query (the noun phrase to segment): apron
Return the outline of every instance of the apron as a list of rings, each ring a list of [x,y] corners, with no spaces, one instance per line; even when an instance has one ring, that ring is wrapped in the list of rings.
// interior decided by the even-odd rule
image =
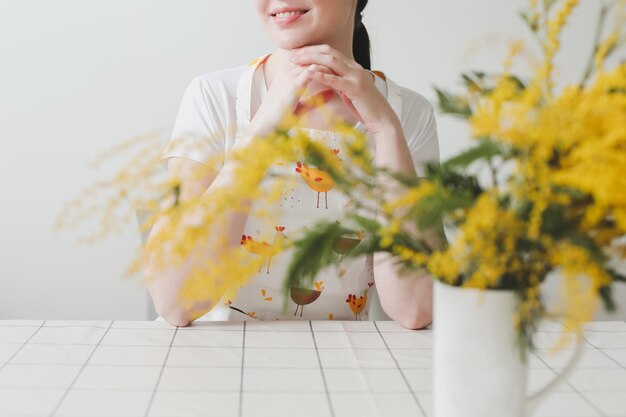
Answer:
[[[319,220],[339,221],[350,204],[348,198],[335,189],[326,172],[298,161],[292,165],[275,167],[271,170],[287,179],[280,184],[280,199],[271,205],[253,202],[241,241],[242,249],[258,259],[259,271],[230,299],[224,298],[211,310],[197,320],[360,320],[368,318],[371,299],[370,289],[374,285],[373,256],[365,256],[354,259],[344,259],[342,255],[358,245],[363,234],[341,237],[334,250],[340,264],[328,266],[319,272],[310,288],[291,288],[288,297],[288,312],[283,312],[283,292],[282,287],[293,249],[289,248],[279,251],[276,242],[294,236]],[[237,128],[235,143],[251,120],[251,97],[255,72],[270,54],[268,53],[250,62],[239,81],[236,100]],[[402,99],[397,85],[390,80],[380,71],[372,71],[377,78],[377,88],[383,89],[389,103],[399,117],[402,113]],[[313,140],[320,141],[341,159],[342,148],[340,135],[334,132],[308,128],[296,127],[292,129],[305,131]],[[260,185],[262,191],[271,192],[277,185],[275,177],[269,175]],[[368,136],[370,150],[375,153],[375,141]],[[362,132],[366,132],[365,126],[360,122],[353,127]],[[263,210],[263,216],[254,215],[257,210]]]

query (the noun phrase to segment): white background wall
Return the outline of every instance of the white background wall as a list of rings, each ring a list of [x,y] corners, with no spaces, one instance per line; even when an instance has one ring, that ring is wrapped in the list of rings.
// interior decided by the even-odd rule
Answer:
[[[0,5],[0,113],[2,161],[0,169],[0,318],[95,319],[145,319],[149,308],[145,290],[135,281],[123,280],[123,273],[140,242],[132,223],[125,232],[93,246],[76,246],[71,235],[52,235],[52,223],[64,204],[97,177],[86,165],[98,153],[127,138],[156,129],[171,130],[184,87],[194,75],[242,64],[274,48],[258,23],[252,0],[129,0],[90,1],[68,0],[1,0]],[[364,19],[372,38],[374,68],[384,71],[395,81],[434,99],[432,85],[456,87],[457,76],[462,70],[499,68],[508,39],[529,36],[516,15],[524,0],[476,0],[371,0]],[[584,0],[571,19],[578,29],[566,31],[566,49],[557,60],[563,69],[561,81],[577,80],[591,44],[590,36],[598,11],[597,0]],[[465,126],[445,116],[438,117],[441,157],[448,157],[469,144]],[[620,302],[626,306],[626,293],[621,290]]]

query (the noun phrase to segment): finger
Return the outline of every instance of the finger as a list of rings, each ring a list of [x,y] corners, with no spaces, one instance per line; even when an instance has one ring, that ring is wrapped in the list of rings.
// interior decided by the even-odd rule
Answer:
[[[343,102],[346,107],[348,108],[350,112],[359,122],[364,123],[363,118],[362,120],[361,116],[354,106],[351,99],[348,97],[343,93],[339,93],[339,95]]]
[[[304,72],[310,79],[314,80],[343,93],[350,90],[351,86],[347,78],[339,76],[333,74],[329,74],[318,71],[312,70],[308,70]]]
[[[307,68],[300,65],[294,64],[293,65],[287,73],[287,75],[296,76],[300,73]]]
[[[331,69],[336,75],[344,76],[355,69],[349,66],[348,66],[344,59],[338,57],[333,55],[318,53],[304,53],[293,57],[293,62],[299,65],[307,65],[316,64],[323,65]]]
[[[325,73],[332,73],[332,71],[327,67],[321,65],[313,64],[307,67],[301,67],[302,69],[301,80],[299,80],[301,87],[298,97],[304,97],[303,99],[299,100],[296,106],[295,113],[299,115],[306,113],[331,101],[335,93],[332,89],[326,89],[322,91],[319,91],[313,94],[307,94],[308,85],[312,80],[305,72],[306,69],[316,70]]]
[[[316,53],[330,55],[336,57],[342,61],[350,68],[358,70],[363,68],[360,64],[353,59],[347,56],[338,50],[328,45],[325,44],[321,45],[313,45],[296,48],[292,50],[292,56],[298,56],[302,54],[312,53]]]
[[[291,74],[295,77],[296,77],[301,74],[308,69],[312,69],[328,73],[334,73],[331,69],[326,66],[314,63],[307,65],[297,65],[295,69],[293,70]]]
[[[314,64],[307,67],[300,67],[299,73],[296,77],[296,94],[298,98],[308,95],[307,88],[308,88],[308,84],[313,80],[308,76],[306,71],[307,69],[330,73],[332,72],[329,68],[315,64]]]
[[[313,70],[323,72],[323,73],[334,74],[334,72],[328,67],[327,66],[314,63],[307,65],[301,65],[299,66],[300,70],[300,72],[303,72],[307,70]]]

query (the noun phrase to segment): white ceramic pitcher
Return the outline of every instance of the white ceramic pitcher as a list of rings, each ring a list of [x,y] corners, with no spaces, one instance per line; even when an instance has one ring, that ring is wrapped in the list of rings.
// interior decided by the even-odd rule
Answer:
[[[531,415],[539,401],[545,397],[555,386],[565,379],[577,363],[582,349],[582,339],[578,340],[575,352],[570,362],[561,374],[532,396],[526,395],[527,365],[521,359],[513,317],[519,302],[514,292],[509,290],[483,290],[454,287],[435,280],[433,321],[434,343],[434,417],[526,417]]]

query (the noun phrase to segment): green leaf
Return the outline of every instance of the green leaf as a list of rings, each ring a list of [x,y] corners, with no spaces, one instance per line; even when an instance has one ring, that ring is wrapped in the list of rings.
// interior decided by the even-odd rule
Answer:
[[[525,90],[526,88],[526,84],[518,77],[513,75],[509,75],[509,79],[513,81],[516,85],[517,90]]]
[[[546,234],[558,239],[562,238],[569,235],[570,231],[576,229],[579,222],[577,218],[571,218],[571,209],[560,204],[549,204],[542,214],[542,219],[541,228],[542,234]],[[528,212],[526,216],[521,219],[525,220],[529,220],[530,214],[532,210],[532,203],[529,202]]]
[[[318,272],[323,268],[336,262],[337,255],[333,250],[338,238],[355,232],[350,229],[347,229],[336,222],[322,221],[315,224],[300,238],[293,241],[294,251],[289,264],[283,287],[284,295],[284,302],[283,311],[287,310],[291,287],[309,287],[315,279]]]
[[[613,299],[612,288],[610,285],[599,287],[599,295],[603,302],[604,307],[606,312],[613,312],[617,309]]]
[[[572,243],[584,249],[591,255],[592,259],[603,268],[606,261],[606,256],[602,250],[602,248],[598,247],[594,241],[588,237],[580,233],[575,232],[571,232],[567,234]]]
[[[610,268],[607,270],[609,274],[610,274],[614,281],[619,282],[626,282],[626,275],[611,268]]]
[[[356,223],[370,233],[377,233],[381,226],[379,222],[374,219],[368,218],[354,213],[350,213],[349,216],[350,218],[355,220]]]
[[[462,100],[460,96],[456,96],[450,93],[444,91],[436,87],[433,87],[437,95],[438,99],[438,108],[442,113],[457,116],[466,119],[472,115],[472,111],[469,105],[466,101]]]
[[[486,77],[486,73],[483,71],[481,71],[473,70],[472,73],[475,77],[482,80]]]
[[[443,164],[443,168],[466,168],[474,162],[483,159],[490,159],[498,155],[502,155],[503,151],[500,145],[488,139],[484,139],[479,142],[479,144],[447,160]]]
[[[432,194],[422,199],[415,207],[411,209],[408,217],[414,217],[417,221],[418,228],[422,230],[438,230],[443,221],[445,214],[452,212],[460,208],[467,208],[472,206],[475,200],[475,196],[466,192],[465,193],[443,194]]]
[[[463,83],[468,90],[472,90],[483,91],[483,86],[481,85],[475,80],[468,75],[466,74],[461,74],[462,80],[463,78]]]
[[[439,166],[427,166],[428,174],[430,178],[440,184],[440,188],[449,193],[467,193],[475,197],[482,193],[483,191],[478,182],[477,178],[473,175],[465,174],[449,167],[445,165]]]
[[[529,28],[532,32],[537,32],[538,28],[537,22],[536,19],[531,19],[531,18],[527,12],[523,10],[519,12],[519,15]]]
[[[422,178],[416,178],[412,176],[405,175],[399,172],[386,169],[387,168],[380,168],[380,172],[383,172],[391,177],[397,181],[401,184],[406,187],[414,187],[418,185]]]

